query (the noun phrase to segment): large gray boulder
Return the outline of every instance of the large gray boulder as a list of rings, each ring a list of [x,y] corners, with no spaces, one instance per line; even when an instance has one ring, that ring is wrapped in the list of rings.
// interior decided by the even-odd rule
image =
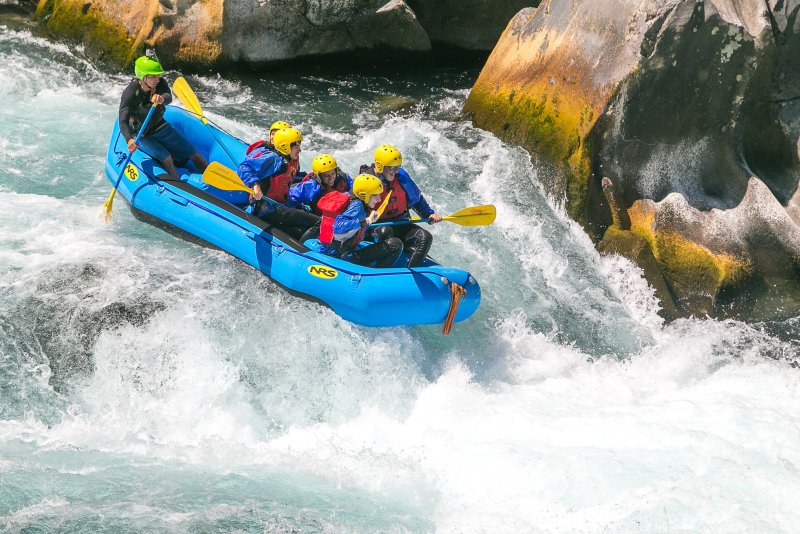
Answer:
[[[42,0],[38,5],[36,15],[45,31],[57,38],[66,38],[85,43],[87,54],[126,66],[146,47],[156,47],[161,59],[172,65],[199,67],[229,66],[231,62],[254,63],[280,62],[299,58],[347,53],[399,56],[410,53],[430,53],[431,41],[405,0],[161,0],[157,2],[131,2],[120,0]]]
[[[475,85],[466,105],[478,124],[564,164],[562,177],[547,184],[557,193],[566,193],[568,212],[583,224],[602,250],[625,254],[639,262],[660,294],[668,315],[704,314],[759,319],[788,317],[800,314],[800,155],[798,151],[800,132],[800,2],[779,0],[552,0],[517,15],[504,34]]]
[[[257,0],[238,0],[225,3],[222,37],[222,55],[227,59],[252,63],[277,61],[312,56],[348,52],[356,50],[430,52],[431,43],[412,10],[403,0],[311,0],[304,2],[289,0],[275,0],[268,2]]]
[[[492,50],[509,21],[522,9],[539,5],[540,0],[407,0],[434,45],[441,44],[463,49],[481,51],[488,51]]]
[[[405,0],[162,0],[156,2],[133,2],[125,0],[42,0],[37,4],[31,0],[0,0],[14,4],[36,5],[36,16],[47,33],[58,39],[66,38],[83,43],[87,54],[120,65],[128,65],[146,46],[158,48],[159,57],[173,65],[203,68],[244,64],[259,64],[322,56],[352,54],[354,63],[384,58],[408,58],[410,54],[431,55],[433,39],[438,44],[473,50],[491,50],[504,27],[520,6],[536,5],[539,1],[505,0],[413,0],[413,7]]]

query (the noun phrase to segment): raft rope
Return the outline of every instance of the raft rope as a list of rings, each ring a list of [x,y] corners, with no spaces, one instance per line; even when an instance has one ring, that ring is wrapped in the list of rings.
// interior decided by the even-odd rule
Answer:
[[[450,283],[451,297],[449,308],[441,331],[443,335],[448,335],[451,331],[452,327],[461,299],[466,293],[466,289],[454,282]]]

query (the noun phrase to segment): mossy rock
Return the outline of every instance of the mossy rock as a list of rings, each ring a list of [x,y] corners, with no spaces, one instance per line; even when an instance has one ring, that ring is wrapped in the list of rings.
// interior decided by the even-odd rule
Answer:
[[[716,253],[669,228],[656,228],[655,219],[656,209],[653,203],[638,201],[628,211],[631,222],[631,232],[639,235],[651,250],[661,276],[668,286],[677,307],[684,314],[718,316],[717,298],[722,291],[739,285],[753,273],[749,263],[726,253]],[[655,276],[648,276],[648,280],[655,281]]]
[[[84,44],[87,55],[120,68],[127,66],[142,52],[143,44],[137,42],[128,33],[125,27],[92,7],[91,3],[76,2],[72,0],[40,0],[35,13],[35,18],[46,33],[55,38],[63,39]]]
[[[582,223],[586,221],[585,208],[591,168],[591,151],[586,149],[585,137],[594,121],[594,109],[575,95],[565,96],[548,84],[530,84],[519,90],[491,89],[477,84],[471,91],[464,107],[465,111],[471,114],[475,125],[494,133],[507,142],[520,145],[535,153],[562,164],[567,202],[567,212],[574,219]]]
[[[598,250],[604,254],[615,254],[625,257],[640,267],[644,272],[645,277],[655,290],[656,296],[660,301],[661,305],[660,315],[669,320],[675,319],[681,315],[674,299],[674,295],[666,281],[662,275],[660,265],[654,254],[649,240],[639,233],[620,229],[613,225],[608,227],[603,238],[598,245]]]

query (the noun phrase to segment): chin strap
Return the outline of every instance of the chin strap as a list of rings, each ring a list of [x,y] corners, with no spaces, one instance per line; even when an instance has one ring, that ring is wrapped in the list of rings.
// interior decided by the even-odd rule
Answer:
[[[452,327],[461,299],[466,293],[466,289],[453,282],[450,283],[451,297],[449,308],[441,331],[443,335],[448,335],[451,331]]]

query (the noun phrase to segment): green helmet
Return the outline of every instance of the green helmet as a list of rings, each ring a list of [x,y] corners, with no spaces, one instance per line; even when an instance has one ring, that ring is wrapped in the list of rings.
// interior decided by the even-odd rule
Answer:
[[[159,75],[165,72],[154,53],[152,53],[138,58],[135,62],[135,74],[138,79],[143,80],[146,75]]]

